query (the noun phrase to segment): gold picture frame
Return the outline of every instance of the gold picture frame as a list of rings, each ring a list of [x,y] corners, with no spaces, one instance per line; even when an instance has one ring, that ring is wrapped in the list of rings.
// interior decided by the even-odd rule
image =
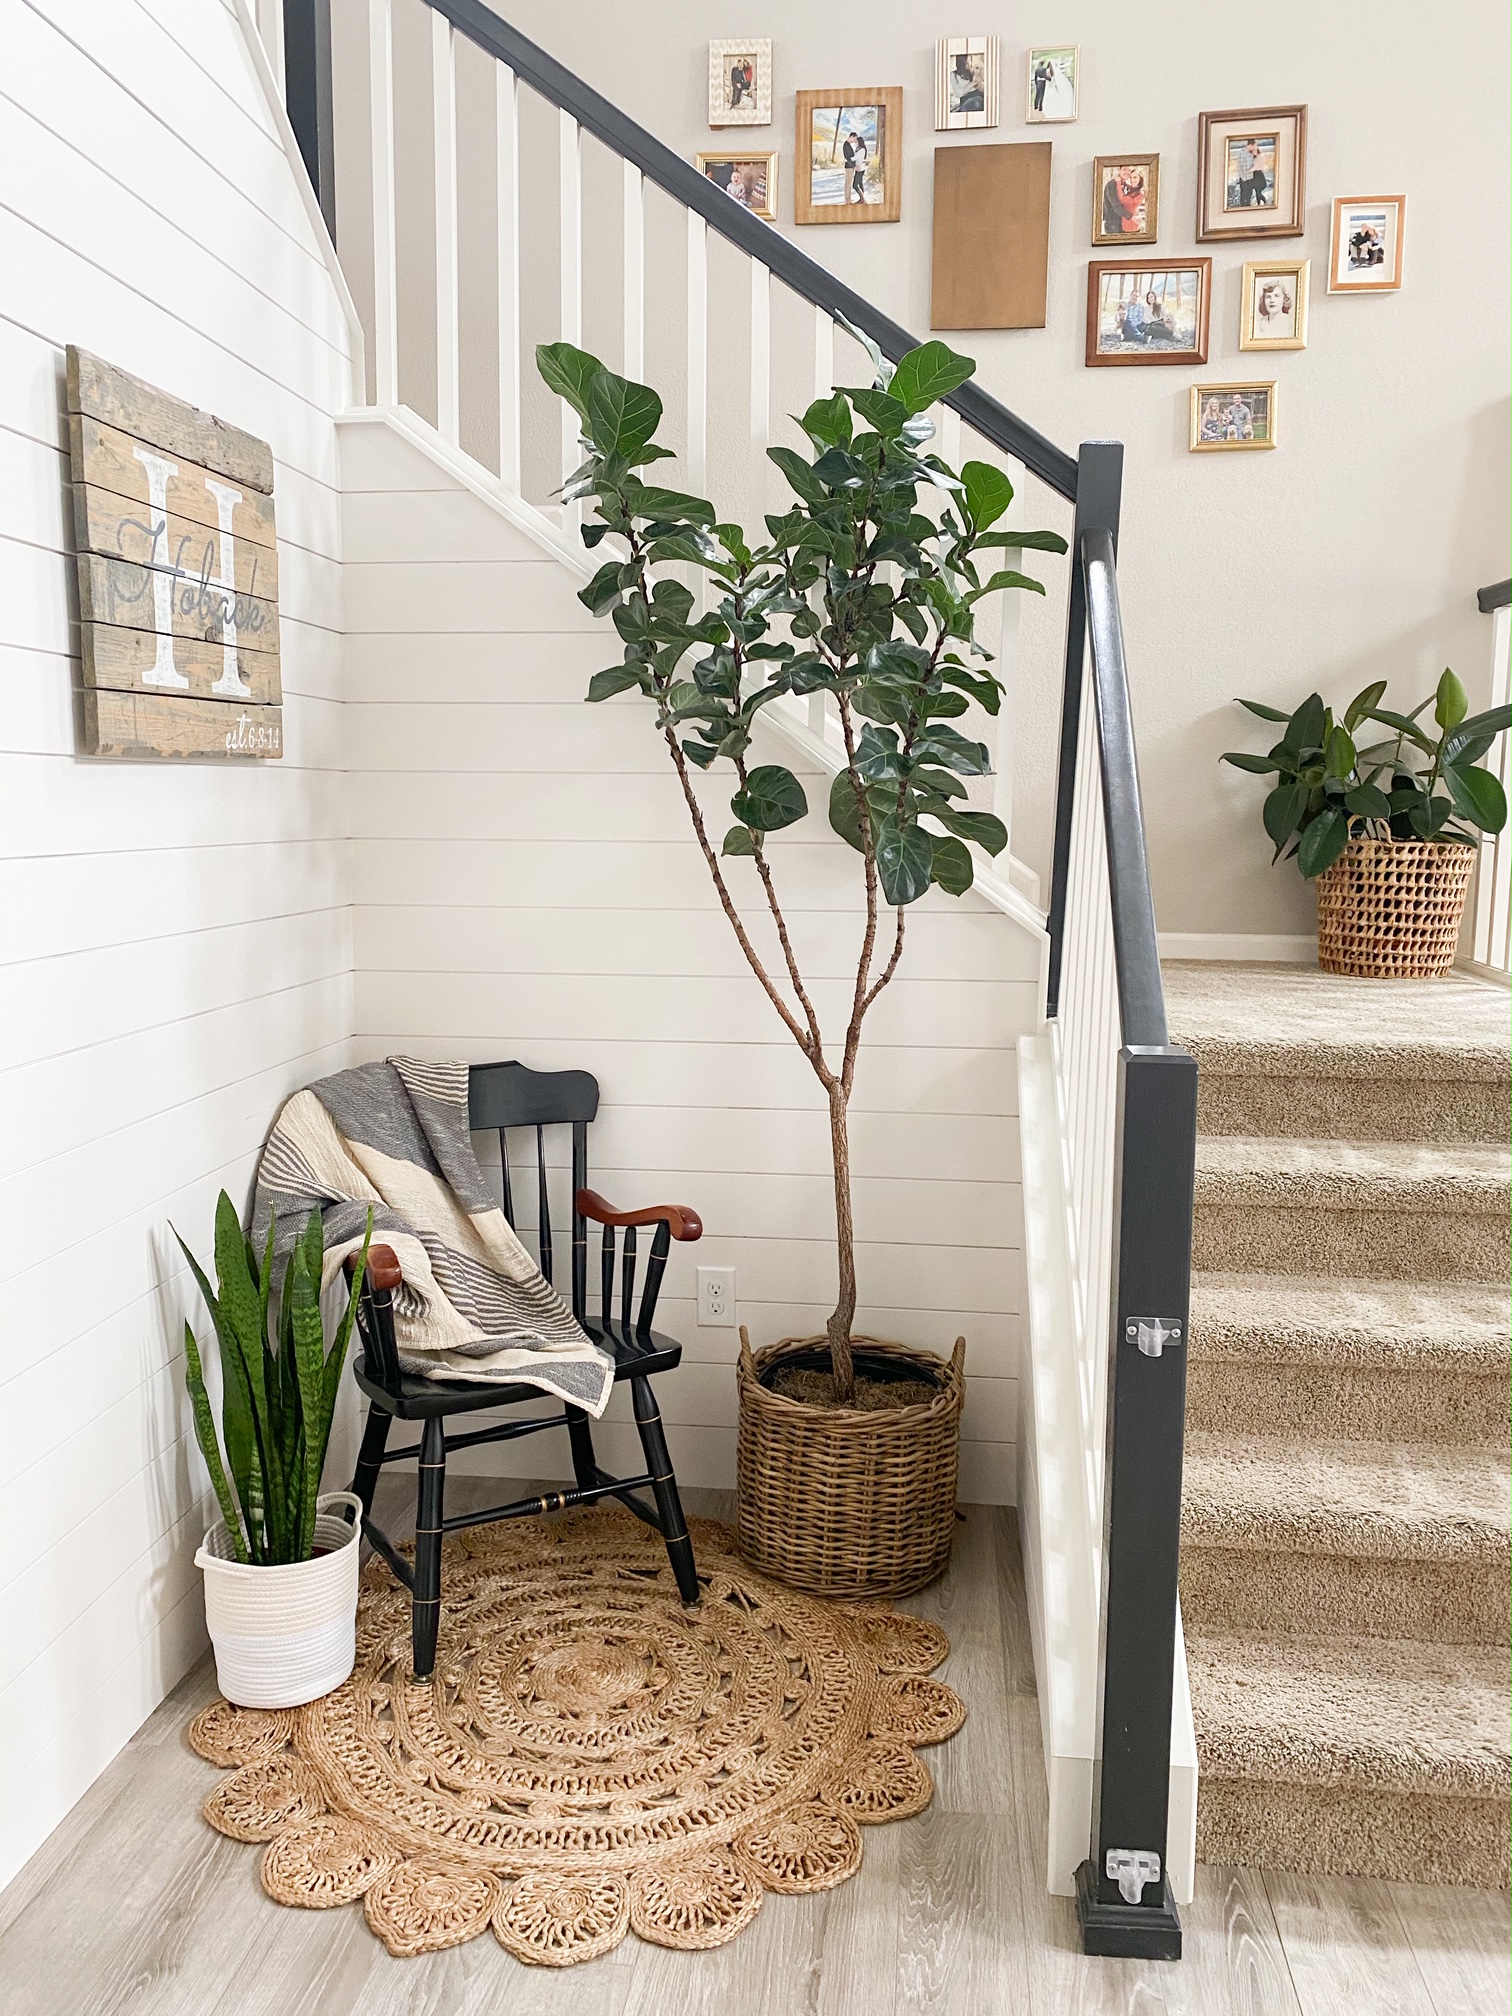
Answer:
[[[1029,48],[1026,62],[1026,123],[1071,123],[1077,119],[1079,112],[1080,54],[1078,45],[1046,45]]]
[[[779,155],[777,151],[751,151],[731,148],[703,151],[695,156],[695,165],[699,172],[752,214],[768,222],[776,223],[779,179]]]
[[[1276,445],[1276,381],[1231,381],[1222,383],[1194,384],[1190,387],[1189,426],[1189,448],[1191,452],[1244,452],[1273,449]]]
[[[1206,255],[1175,255],[1168,258],[1091,261],[1088,268],[1085,364],[1089,367],[1206,364],[1208,351],[1212,260]]]
[[[1354,293],[1393,291],[1401,288],[1406,196],[1401,194],[1387,196],[1339,197],[1333,203],[1327,292]],[[1362,241],[1365,233],[1375,234],[1376,244],[1367,248]]]
[[[796,93],[796,131],[794,224],[864,224],[898,222],[901,215],[903,124],[903,87],[868,87],[842,90],[801,90]]]
[[[1240,310],[1239,350],[1243,351],[1299,350],[1306,347],[1310,269],[1307,258],[1269,261],[1247,262],[1243,268]]]
[[[1305,228],[1306,105],[1205,112],[1199,115],[1198,158],[1197,240],[1201,242],[1302,236]]]
[[[1158,231],[1160,156],[1158,152],[1096,156],[1093,167],[1092,245],[1100,247],[1156,244]],[[1138,220],[1143,216],[1136,229],[1128,229],[1130,222]],[[1136,175],[1141,186],[1135,188]]]

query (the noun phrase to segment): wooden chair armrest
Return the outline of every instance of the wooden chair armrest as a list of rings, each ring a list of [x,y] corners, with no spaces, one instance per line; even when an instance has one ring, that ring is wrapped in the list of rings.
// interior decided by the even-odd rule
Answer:
[[[369,1248],[365,1273],[365,1283],[374,1289],[391,1291],[402,1284],[402,1266],[392,1248],[386,1245],[374,1245]],[[358,1255],[356,1250],[346,1257],[345,1270],[349,1276],[355,1271]]]
[[[657,1205],[626,1212],[617,1211],[595,1191],[586,1188],[576,1191],[574,1202],[576,1211],[594,1222],[617,1227],[645,1226],[665,1221],[674,1240],[690,1242],[700,1239],[703,1229],[700,1215],[690,1207],[677,1205]]]

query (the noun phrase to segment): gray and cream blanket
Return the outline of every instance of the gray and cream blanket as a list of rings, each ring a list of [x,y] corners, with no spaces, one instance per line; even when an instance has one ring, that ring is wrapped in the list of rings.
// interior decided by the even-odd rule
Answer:
[[[273,1221],[278,1270],[313,1208],[322,1211],[327,1284],[362,1239],[368,1211],[373,1213],[374,1241],[394,1249],[404,1281],[393,1297],[394,1327],[401,1368],[413,1374],[499,1383],[522,1381],[600,1416],[613,1388],[613,1360],[584,1333],[563,1297],[546,1281],[499,1208],[473,1151],[468,1122],[468,1067],[462,1062],[430,1062],[398,1057],[336,1073],[288,1099],[261,1155],[255,1187],[253,1237],[260,1252]]]

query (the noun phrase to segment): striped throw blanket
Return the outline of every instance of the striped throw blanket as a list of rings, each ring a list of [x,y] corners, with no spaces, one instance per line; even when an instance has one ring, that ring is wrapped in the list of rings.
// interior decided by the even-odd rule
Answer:
[[[587,1335],[521,1244],[496,1202],[473,1152],[468,1122],[468,1067],[462,1062],[426,1062],[398,1057],[347,1070],[318,1081],[286,1101],[262,1154],[255,1187],[253,1239],[260,1252],[272,1221],[280,1264],[315,1208],[322,1213],[328,1283],[349,1253],[360,1248],[368,1211],[373,1213],[374,1241],[392,1247],[404,1273],[392,1307],[401,1369],[421,1376],[534,1385],[599,1417],[613,1387],[613,1361]]]

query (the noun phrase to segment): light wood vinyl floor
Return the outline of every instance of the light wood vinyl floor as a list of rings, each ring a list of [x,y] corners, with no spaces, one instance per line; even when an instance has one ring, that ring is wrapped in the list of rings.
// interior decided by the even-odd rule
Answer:
[[[420,1960],[391,1960],[353,1906],[322,1913],[276,1907],[259,1889],[258,1851],[210,1832],[197,1809],[217,1774],[188,1750],[183,1728],[215,1691],[208,1660],[181,1683],[0,1898],[0,2009],[8,2016],[570,2016],[1094,2016],[1364,2016],[1485,2016],[1508,2009],[1508,1901],[1506,1895],[1204,1867],[1184,1920],[1186,1959],[1176,1966],[1086,1959],[1077,1952],[1073,1904],[1044,1892],[1045,1790],[1016,1522],[1011,1510],[969,1508],[949,1574],[909,1606],[943,1624],[954,1647],[943,1673],[969,1702],[969,1720],[954,1741],[927,1753],[937,1797],[917,1820],[866,1830],[866,1860],[856,1879],[821,1897],[768,1897],[756,1922],[730,1946],[702,1955],[659,1950],[628,1937],[612,1957],[562,1972],[522,1968],[490,1938]],[[494,1486],[449,1479],[451,1507],[485,1503]],[[690,1509],[728,1517],[727,1497],[689,1491]]]

